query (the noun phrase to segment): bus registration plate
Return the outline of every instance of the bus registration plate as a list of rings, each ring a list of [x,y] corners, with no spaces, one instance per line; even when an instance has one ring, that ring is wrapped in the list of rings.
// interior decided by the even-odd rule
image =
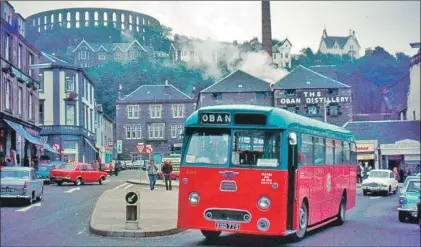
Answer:
[[[236,223],[228,223],[220,222],[216,222],[215,227],[218,229],[225,229],[236,230],[240,230],[240,225]]]

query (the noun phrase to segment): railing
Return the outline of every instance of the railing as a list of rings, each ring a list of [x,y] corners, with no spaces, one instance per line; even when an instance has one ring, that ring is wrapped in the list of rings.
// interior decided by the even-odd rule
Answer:
[[[41,130],[40,134],[43,135],[81,135],[89,139],[90,140],[95,141],[96,139],[94,133],[93,133],[82,127],[78,126],[41,126]]]

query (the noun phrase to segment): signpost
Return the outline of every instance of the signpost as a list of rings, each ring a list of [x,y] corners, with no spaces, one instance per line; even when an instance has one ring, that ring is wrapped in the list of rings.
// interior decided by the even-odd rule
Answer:
[[[126,205],[126,221],[125,228],[128,230],[135,230],[139,229],[138,223],[139,209],[139,195],[138,193],[133,191],[128,191],[125,197]]]

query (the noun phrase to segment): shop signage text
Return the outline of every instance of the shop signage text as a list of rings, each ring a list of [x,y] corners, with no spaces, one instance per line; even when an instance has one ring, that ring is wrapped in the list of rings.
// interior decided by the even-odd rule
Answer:
[[[299,104],[303,103],[308,104],[329,103],[349,103],[350,101],[350,97],[346,96],[342,96],[326,97],[322,96],[322,92],[317,91],[317,92],[312,91],[308,92],[309,91],[305,91],[301,92],[301,97],[291,98],[279,98],[277,99],[277,103],[282,105],[289,104]]]
[[[357,152],[374,152],[374,145],[372,144],[357,144]]]
[[[421,146],[419,145],[421,144],[383,144],[382,146],[381,144],[381,149],[417,149],[419,150]]]

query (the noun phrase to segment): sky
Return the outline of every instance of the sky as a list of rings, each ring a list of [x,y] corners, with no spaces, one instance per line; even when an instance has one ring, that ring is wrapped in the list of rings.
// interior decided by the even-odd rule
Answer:
[[[292,1],[271,1],[272,38],[281,39],[288,38],[293,45],[292,53],[298,53],[302,48],[309,47],[317,51],[323,30],[325,27],[329,36],[347,36],[350,29],[354,30],[357,38],[362,48],[360,52],[362,56],[366,48],[378,46],[383,46],[389,53],[404,52],[409,55],[414,55],[418,50],[410,47],[409,43],[420,42],[420,1],[314,1],[310,2]],[[212,2],[204,1],[49,1],[9,1],[18,13],[25,17],[44,11],[63,8],[88,7],[114,8],[135,11],[149,15],[157,19],[164,25],[172,28],[173,32],[191,37],[206,38],[231,42],[235,40],[242,42],[257,36],[261,41],[261,3],[257,1],[216,1]]]

